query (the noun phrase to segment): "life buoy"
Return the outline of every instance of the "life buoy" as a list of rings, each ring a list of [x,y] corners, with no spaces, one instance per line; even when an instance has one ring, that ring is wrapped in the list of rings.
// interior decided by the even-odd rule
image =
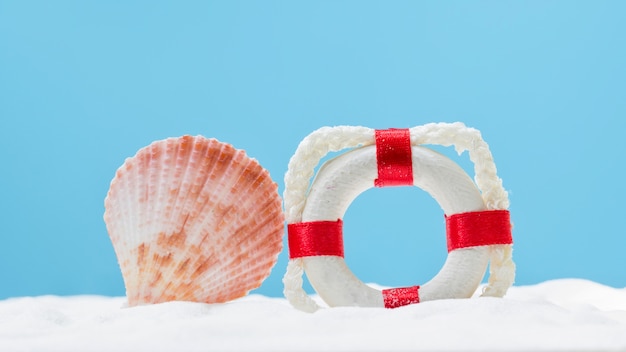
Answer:
[[[491,260],[490,279],[483,295],[502,297],[513,281],[515,268],[511,256],[512,237],[508,208],[508,197],[496,175],[495,165],[488,148],[477,130],[457,124],[432,124],[406,129],[373,130],[362,127],[343,126],[318,130],[303,140],[291,161],[286,175],[284,200],[287,216],[290,259],[284,281],[286,298],[297,308],[307,311],[314,311],[320,307],[307,296],[302,287],[302,273],[306,272],[309,282],[324,301],[330,306],[396,307],[434,299],[470,297],[479,285]],[[374,186],[383,186],[414,185],[430,193],[444,210],[449,253],[446,262],[438,274],[425,285],[390,289],[380,291],[364,284],[348,268],[343,257],[342,218],[349,205],[360,193]],[[419,146],[426,143],[455,145],[458,151],[469,150],[471,159],[475,162],[477,184],[452,160],[430,149]],[[308,183],[318,162],[326,153],[350,147],[356,148],[330,160],[321,167],[307,195]]]

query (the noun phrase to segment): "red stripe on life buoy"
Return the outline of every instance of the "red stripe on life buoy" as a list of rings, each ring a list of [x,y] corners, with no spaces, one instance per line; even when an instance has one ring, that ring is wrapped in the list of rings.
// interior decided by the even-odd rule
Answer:
[[[508,210],[488,210],[484,211],[469,212],[456,214],[446,217],[446,229],[448,252],[461,248],[489,245],[504,244],[513,244],[511,229],[510,214]]]
[[[290,259],[314,256],[336,256],[343,257],[344,253],[342,233],[342,219],[335,221],[316,221],[288,224],[288,233],[289,253]]]
[[[420,302],[419,295],[419,286],[408,287],[387,289],[382,290],[383,297],[384,303],[385,308],[396,308],[402,306]]]
[[[411,150],[410,133],[409,129],[397,129],[394,128],[385,130],[375,130],[376,152],[378,172],[378,177],[375,181],[375,186],[377,187],[413,185],[412,151]]]

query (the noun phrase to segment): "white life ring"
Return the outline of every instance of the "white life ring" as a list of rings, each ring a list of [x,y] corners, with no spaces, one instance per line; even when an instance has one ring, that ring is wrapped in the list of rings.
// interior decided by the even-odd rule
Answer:
[[[366,285],[351,272],[344,261],[341,234],[342,218],[351,202],[362,192],[374,186],[381,173],[378,131],[359,127],[344,126],[320,129],[303,140],[291,161],[285,179],[285,203],[289,233],[290,260],[284,280],[286,297],[295,307],[305,311],[315,311],[320,307],[302,290],[302,273],[306,272],[309,282],[324,301],[330,306],[396,307],[422,301],[447,298],[466,298],[473,294],[483,278],[487,265],[491,259],[490,276],[484,295],[502,297],[513,281],[515,268],[511,256],[512,241],[508,213],[508,197],[497,177],[491,155],[479,132],[457,124],[431,124],[407,129],[411,139],[403,145],[389,148],[403,149],[400,153],[407,157],[409,178],[402,182],[415,185],[431,194],[443,209],[449,226],[461,226],[461,240],[448,232],[449,250],[448,258],[439,273],[425,285],[379,291]],[[425,143],[433,143],[456,146],[458,150],[470,149],[470,158],[475,162],[477,186],[459,166],[448,158],[430,149],[417,145]],[[320,169],[307,195],[306,189],[314,167],[327,152],[348,147],[358,147],[327,162]],[[399,167],[386,178],[407,177],[407,171]],[[485,220],[488,228],[483,231]]]

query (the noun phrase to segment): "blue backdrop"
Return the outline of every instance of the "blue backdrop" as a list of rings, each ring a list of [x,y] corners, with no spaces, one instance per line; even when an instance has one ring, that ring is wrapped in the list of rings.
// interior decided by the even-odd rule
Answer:
[[[211,136],[244,149],[268,169],[282,191],[288,161],[301,139],[318,127],[330,125],[361,125],[374,128],[409,127],[426,123],[460,121],[481,130],[494,155],[499,174],[510,193],[518,286],[556,278],[579,277],[618,287],[626,287],[626,241],[621,223],[625,208],[624,166],[626,147],[626,2],[617,1],[456,2],[278,1],[170,1],[0,1],[0,279],[0,298],[44,294],[87,294],[124,295],[123,280],[102,218],[104,198],[116,169],[137,150],[155,140],[186,134]],[[442,210],[426,193],[416,188],[372,189],[355,200],[345,217],[346,258],[353,271],[364,281],[397,286],[424,283],[439,270],[446,256]],[[280,297],[287,255],[284,250],[271,275],[256,292]],[[454,159],[469,168],[466,154]]]

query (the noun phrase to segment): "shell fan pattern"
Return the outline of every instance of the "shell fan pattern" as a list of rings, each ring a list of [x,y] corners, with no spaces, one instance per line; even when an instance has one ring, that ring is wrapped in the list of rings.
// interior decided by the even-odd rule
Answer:
[[[269,274],[282,248],[284,217],[276,184],[256,160],[248,157],[245,152],[225,143],[199,136],[184,136],[157,141],[138,151],[135,156],[127,159],[117,171],[105,200],[104,218],[123,276],[129,306],[170,301],[190,301],[212,303],[222,303],[244,296],[251,290],[257,288]]]

